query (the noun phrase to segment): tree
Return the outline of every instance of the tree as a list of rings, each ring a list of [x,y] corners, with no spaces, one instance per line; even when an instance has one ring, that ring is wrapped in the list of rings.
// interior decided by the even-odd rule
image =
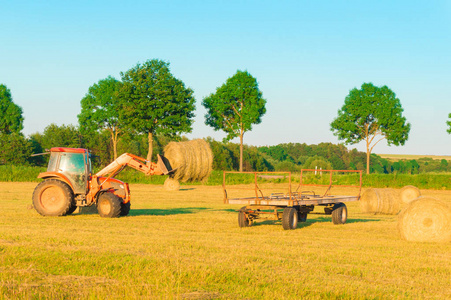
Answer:
[[[394,93],[387,86],[377,87],[370,83],[363,83],[360,90],[354,87],[346,97],[344,105],[338,112],[338,116],[331,124],[331,129],[340,140],[345,140],[345,144],[354,144],[364,140],[366,144],[367,162],[367,174],[369,174],[370,166],[370,155],[373,149],[381,140],[386,139],[389,145],[403,145],[408,138],[410,128],[410,124],[406,122],[406,118],[402,116],[403,109],[399,100]]]
[[[252,130],[252,124],[257,124],[261,123],[261,117],[265,114],[266,110],[265,106],[266,101],[262,96],[262,92],[259,90],[257,80],[246,71],[239,71],[231,77],[220,87],[216,89],[216,93],[210,95],[203,99],[202,105],[207,109],[206,119],[205,123],[213,128],[215,131],[222,130],[227,133],[225,140],[230,140],[236,137],[240,136],[240,159],[239,170],[243,172],[243,137],[245,132]]]
[[[53,123],[45,127],[43,134],[38,133],[32,134],[30,138],[39,144],[42,149],[49,149],[53,147],[67,147],[76,148],[83,147],[82,137],[79,131],[75,126],[71,125],[63,125],[59,126]]]
[[[144,64],[138,64],[133,68],[124,73],[121,72],[122,81],[123,83],[119,93],[121,105],[120,116],[126,126],[135,132],[147,134],[148,138],[148,149],[147,160],[152,160],[153,142],[153,136],[158,135],[174,137],[181,133],[191,133],[194,114],[195,105],[195,100],[193,96],[193,92],[190,88],[186,88],[183,82],[172,75],[169,69],[169,63],[155,59],[146,61]]]
[[[120,121],[118,114],[120,107],[118,99],[118,94],[121,84],[121,82],[110,76],[105,79],[101,80],[89,88],[88,92],[81,101],[81,112],[78,116],[80,130],[83,135],[89,135],[106,129],[110,134],[113,146],[113,156],[115,160],[117,157],[117,148],[118,136],[122,131],[123,126]]]
[[[447,131],[450,135],[451,133],[451,120],[446,122],[448,123],[447,124],[449,127]],[[451,112],[448,117],[451,119]]]
[[[0,143],[1,147],[0,156],[0,164],[21,165],[28,165],[31,159],[30,155],[32,154],[32,146],[30,142],[20,133],[13,132],[9,134],[3,133],[0,132]]]
[[[23,112],[21,107],[13,103],[11,93],[9,89],[4,85],[0,83],[0,133],[10,134],[15,132],[16,133],[20,133],[23,128],[23,121],[24,119],[22,115]]]

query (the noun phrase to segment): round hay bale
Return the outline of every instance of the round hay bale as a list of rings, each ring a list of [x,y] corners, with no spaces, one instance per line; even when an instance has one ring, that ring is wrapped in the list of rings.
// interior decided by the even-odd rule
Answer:
[[[172,142],[167,145],[164,150],[164,155],[168,160],[171,166],[176,171],[171,174],[171,178],[182,182],[193,181],[203,181],[208,178],[212,170],[213,157],[212,152],[208,143],[201,139],[184,142]]]
[[[165,180],[164,185],[165,190],[170,191],[178,191],[180,188],[180,184],[178,180],[169,177]]]
[[[360,203],[361,211],[365,213],[374,213],[376,209],[377,205],[377,197],[376,190],[371,188],[365,190],[360,199]]]
[[[360,205],[362,212],[368,213],[391,214],[397,214],[401,207],[398,196],[394,189],[387,188],[385,189],[375,189],[371,188],[366,190],[363,194],[360,200]]]
[[[427,241],[434,242],[451,242],[451,208],[443,202],[434,198],[426,197],[419,197],[419,198],[409,203],[398,216],[398,229],[401,236],[404,240],[423,242]]]
[[[400,195],[399,195],[401,203],[403,204],[407,204],[414,200],[418,198],[421,194],[420,190],[416,187],[411,185],[407,185],[409,186],[404,186],[400,191]]]

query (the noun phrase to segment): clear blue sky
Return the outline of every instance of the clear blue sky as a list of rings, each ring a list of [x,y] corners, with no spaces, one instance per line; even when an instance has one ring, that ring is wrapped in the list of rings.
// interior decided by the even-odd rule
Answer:
[[[245,143],[251,145],[272,145],[291,142],[314,144],[325,142],[339,143],[329,126],[349,91],[365,82],[389,86],[401,101],[405,115],[412,128],[406,146],[388,147],[384,141],[375,147],[374,153],[393,153],[451,155],[451,135],[446,133],[446,122],[451,111],[451,1],[19,1],[2,1],[0,8],[0,82],[11,90],[13,101],[24,109],[24,134],[40,132],[51,123],[76,125],[81,100],[92,84],[110,75],[120,79],[120,74],[139,63],[156,58],[170,62],[172,73],[194,91],[197,103],[196,118],[191,138],[210,136],[220,141],[224,136],[222,132],[215,132],[204,124],[204,110],[200,102],[238,70],[248,70],[259,82],[261,91],[267,100],[267,112],[261,123],[245,135]],[[348,146],[364,150],[363,144]]]

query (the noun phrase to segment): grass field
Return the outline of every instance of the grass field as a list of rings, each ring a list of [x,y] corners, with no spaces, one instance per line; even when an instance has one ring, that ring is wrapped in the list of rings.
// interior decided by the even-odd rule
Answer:
[[[64,217],[43,217],[30,207],[31,195],[36,183],[0,182],[1,209],[0,214],[0,299],[7,299],[107,299],[303,299],[449,299],[451,274],[451,243],[421,243],[404,241],[399,238],[396,227],[396,216],[361,214],[357,201],[349,204],[349,219],[345,225],[333,225],[328,215],[310,214],[307,223],[300,223],[296,230],[284,231],[278,221],[263,221],[249,228],[238,228],[236,206],[223,204],[221,187],[214,186],[183,186],[179,192],[167,192],[159,185],[132,184],[132,209],[129,216],[116,219],[105,219],[95,215],[76,214]],[[451,191],[422,190],[423,194],[451,202]],[[351,193],[347,190],[336,192]]]

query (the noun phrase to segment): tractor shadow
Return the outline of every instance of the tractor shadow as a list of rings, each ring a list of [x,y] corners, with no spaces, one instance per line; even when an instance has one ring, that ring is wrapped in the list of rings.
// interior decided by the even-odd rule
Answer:
[[[161,209],[131,209],[129,215],[127,216],[143,216],[147,215],[162,216],[173,215],[188,214],[192,214],[200,212],[209,209],[205,207],[191,207],[185,208],[187,207],[183,208]]]

